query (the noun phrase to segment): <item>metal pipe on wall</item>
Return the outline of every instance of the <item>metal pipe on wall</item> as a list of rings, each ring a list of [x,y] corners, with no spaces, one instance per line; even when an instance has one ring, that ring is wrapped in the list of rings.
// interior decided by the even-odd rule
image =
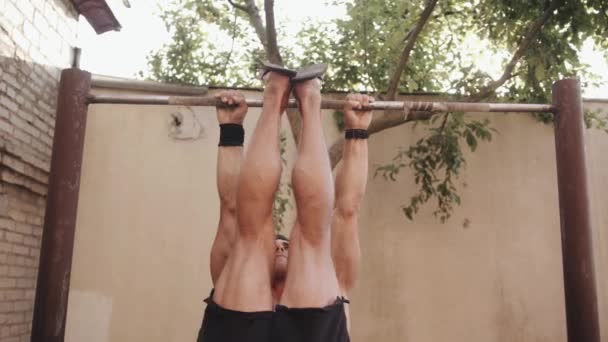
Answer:
[[[59,342],[64,341],[70,279],[81,171],[87,113],[87,95],[90,90],[91,73],[77,69],[64,69],[61,74],[59,89],[49,182],[40,256],[31,337],[31,342]]]
[[[553,105],[555,109],[555,139],[558,182],[564,280],[568,342],[600,342],[600,333],[593,253],[585,154],[582,100],[581,96],[580,81],[576,79],[564,79],[553,84]]]

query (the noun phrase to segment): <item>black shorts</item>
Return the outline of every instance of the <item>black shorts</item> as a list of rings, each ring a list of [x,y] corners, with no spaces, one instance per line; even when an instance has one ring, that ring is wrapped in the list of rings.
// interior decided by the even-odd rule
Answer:
[[[223,308],[213,301],[213,290],[210,296],[204,301],[207,303],[202,324],[198,335],[197,342],[266,342],[270,341],[270,332],[272,327],[272,323],[275,313],[271,311],[251,312],[243,312],[231,310]]]
[[[276,311],[248,312],[235,311],[223,308],[213,301],[213,290],[211,294],[205,301],[207,305],[198,337],[197,342],[342,342],[350,342],[347,326],[344,303],[350,303],[342,297],[337,298],[334,304],[321,308],[290,308],[280,305],[276,305]]]
[[[344,304],[350,302],[339,296],[334,304],[321,308],[288,308],[281,305],[277,305],[271,334],[271,342],[350,342],[349,338]]]

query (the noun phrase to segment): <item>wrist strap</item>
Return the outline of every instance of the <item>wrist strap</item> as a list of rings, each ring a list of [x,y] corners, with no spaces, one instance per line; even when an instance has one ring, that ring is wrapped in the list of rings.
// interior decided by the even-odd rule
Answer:
[[[220,137],[218,146],[243,146],[244,138],[244,130],[242,125],[238,124],[220,124]]]
[[[368,139],[369,135],[368,131],[363,129],[348,129],[346,130],[345,131],[345,139]]]

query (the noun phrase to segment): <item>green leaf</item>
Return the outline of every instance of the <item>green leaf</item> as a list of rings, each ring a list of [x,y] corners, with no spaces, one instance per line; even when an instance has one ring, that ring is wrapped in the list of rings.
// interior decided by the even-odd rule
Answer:
[[[466,140],[467,144],[473,152],[476,150],[477,146],[477,140],[473,134],[469,131],[467,131],[466,136]]]

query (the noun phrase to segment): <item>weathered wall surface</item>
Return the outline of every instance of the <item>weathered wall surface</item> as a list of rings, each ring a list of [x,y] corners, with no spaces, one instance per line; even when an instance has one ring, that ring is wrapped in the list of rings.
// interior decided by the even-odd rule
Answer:
[[[552,128],[521,114],[498,114],[491,116],[494,127],[500,131],[489,144],[480,145],[477,152],[468,154],[466,169],[458,181],[463,203],[444,225],[433,217],[429,208],[423,209],[413,223],[406,220],[399,207],[415,192],[410,172],[403,172],[395,184],[373,176],[374,167],[392,159],[397,146],[411,144],[424,134],[423,127],[400,126],[370,138],[370,179],[361,215],[361,237],[364,257],[360,281],[352,297],[353,341],[566,341],[556,174]],[[215,180],[218,132],[213,108],[107,105],[91,105],[88,120],[67,327],[67,341],[194,341],[205,308],[202,301],[211,288],[208,266],[210,248],[219,216]],[[606,178],[608,135],[590,130],[586,136],[598,275],[603,323],[608,320],[608,273],[608,221],[606,199],[608,185]],[[171,136],[171,113],[180,111],[185,117],[180,140]],[[260,110],[252,108],[246,120],[247,144]],[[331,142],[339,135],[327,113],[326,135]],[[288,163],[292,165],[295,151],[291,140],[287,150]],[[608,109],[607,103],[586,104]]]
[[[59,71],[70,64],[71,48],[76,44],[77,30],[77,14],[69,0],[0,0],[0,342],[28,341],[33,309],[39,253],[52,143]]]

